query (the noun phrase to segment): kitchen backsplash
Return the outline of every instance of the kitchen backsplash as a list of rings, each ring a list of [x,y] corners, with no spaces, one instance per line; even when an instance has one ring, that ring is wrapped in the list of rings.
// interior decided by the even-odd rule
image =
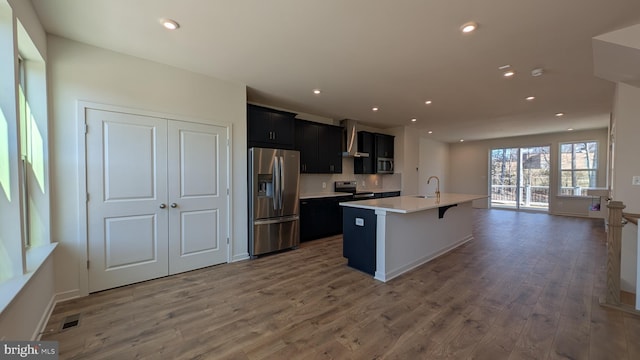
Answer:
[[[330,192],[334,192],[334,182],[339,181],[356,180],[359,189],[366,189],[373,190],[378,189],[401,190],[401,174],[353,174],[353,158],[343,158],[343,172],[340,174],[301,174],[300,189],[300,193],[303,194]]]

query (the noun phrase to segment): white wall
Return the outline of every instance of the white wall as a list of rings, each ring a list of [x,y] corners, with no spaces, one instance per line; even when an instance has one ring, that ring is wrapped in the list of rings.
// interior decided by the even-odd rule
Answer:
[[[391,134],[395,136],[394,142],[394,163],[395,171],[401,178],[402,195],[407,195],[418,194],[419,188],[419,174],[418,170],[420,166],[420,154],[419,150],[420,144],[420,131],[411,126],[403,126],[391,129]]]
[[[618,82],[614,107],[615,134],[614,181],[612,194],[614,199],[619,201],[623,201],[626,206],[624,212],[640,213],[640,186],[636,186],[632,185],[632,176],[640,176],[640,162],[638,159],[640,152],[640,143],[637,138],[640,134],[640,88]]]
[[[35,340],[39,338],[40,334],[47,322],[54,303],[54,259],[50,256],[32,276],[12,303],[0,315],[0,339],[11,340]]]
[[[449,151],[450,156],[449,161],[450,170],[447,185],[449,186],[448,191],[456,193],[489,194],[489,181],[488,177],[489,161],[489,154],[491,149],[503,147],[521,147],[551,145],[551,159],[550,184],[557,184],[558,172],[558,143],[585,140],[596,140],[599,144],[599,172],[597,180],[598,187],[606,187],[607,164],[608,128],[594,130],[565,132],[477,141],[450,144]],[[582,198],[564,197],[552,195],[549,200],[549,213],[561,215],[582,216],[588,216],[588,211],[591,200]],[[489,201],[475,201],[473,206],[487,207]],[[556,190],[551,193],[556,194]]]
[[[422,136],[419,140],[419,169],[417,177],[419,181],[418,192],[419,195],[433,194],[436,188],[436,184],[433,180],[429,185],[426,180],[431,176],[437,176],[440,180],[440,192],[450,192],[451,180],[449,176],[449,144],[433,140]]]
[[[640,161],[638,157],[640,153],[640,143],[638,139],[640,132],[640,88],[618,82],[614,104],[614,137],[613,182],[612,199],[618,201],[622,201],[627,207],[622,211],[632,213],[640,213],[640,186],[632,185],[632,176],[640,176]],[[621,261],[621,290],[637,293],[636,284],[638,273],[637,259],[638,239],[637,226],[630,224],[623,227],[622,238]]]
[[[79,233],[79,179],[85,175],[78,172],[78,164],[83,161],[78,153],[78,138],[81,128],[78,123],[77,108],[79,100],[144,110],[190,118],[199,119],[203,122],[232,124],[232,230],[232,259],[246,258],[247,254],[246,113],[246,87],[242,84],[227,82],[168,66],[91,46],[54,36],[48,36],[48,50],[51,99],[53,105],[51,133],[52,238],[60,243],[55,258],[56,289],[61,299],[82,295],[86,290],[86,254],[79,251],[85,235]]]

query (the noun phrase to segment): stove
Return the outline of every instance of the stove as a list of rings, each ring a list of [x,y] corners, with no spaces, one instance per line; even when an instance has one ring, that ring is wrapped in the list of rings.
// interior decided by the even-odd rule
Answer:
[[[336,181],[334,184],[334,192],[347,192],[353,194],[353,200],[361,200],[365,199],[374,198],[375,194],[371,191],[357,191],[357,181]]]

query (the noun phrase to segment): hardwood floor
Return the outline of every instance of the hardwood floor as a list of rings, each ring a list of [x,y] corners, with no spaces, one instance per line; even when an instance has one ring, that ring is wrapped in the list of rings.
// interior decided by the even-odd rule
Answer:
[[[53,330],[41,339],[59,341],[60,359],[376,359],[640,359],[640,317],[601,307],[597,298],[605,292],[606,239],[602,220],[572,218],[502,210],[474,210],[474,240],[446,255],[386,283],[345,266],[340,237],[305,243],[299,249],[248,261],[222,265],[97,293],[57,305],[47,327]],[[79,326],[59,332],[64,316],[81,313]]]

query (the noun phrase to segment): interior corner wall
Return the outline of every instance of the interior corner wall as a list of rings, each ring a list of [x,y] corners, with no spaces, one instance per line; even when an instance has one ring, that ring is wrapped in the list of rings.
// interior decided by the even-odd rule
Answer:
[[[394,173],[400,175],[400,179],[402,195],[410,195],[417,194],[418,190],[418,174],[417,170],[419,162],[419,154],[417,150],[419,146],[419,133],[414,127],[404,126],[388,129],[387,133],[394,136]]]
[[[613,176],[612,199],[618,201],[622,201],[626,207],[623,211],[631,213],[640,213],[640,186],[632,184],[632,176],[640,176],[640,162],[637,157],[640,152],[640,143],[637,138],[640,134],[640,88],[622,83],[617,83],[613,112],[615,125],[614,136]],[[638,235],[637,228],[630,224],[623,228],[622,237],[621,260],[621,289],[630,292],[637,294],[638,264]]]
[[[419,140],[419,150],[418,183],[418,195],[434,194],[437,185],[433,182],[427,185],[427,179],[431,176],[437,176],[440,181],[440,192],[450,192],[449,161],[449,144],[422,137]]]
[[[228,123],[232,128],[232,157],[231,161],[232,207],[231,221],[232,237],[231,261],[248,257],[247,231],[247,200],[246,98],[246,88],[244,84],[228,82],[161,64],[92,46],[55,36],[48,35],[48,62],[50,93],[52,108],[51,133],[51,189],[52,239],[60,243],[55,254],[56,291],[61,299],[82,295],[82,278],[86,255],[80,252],[79,242],[84,241],[84,235],[79,234],[79,198],[79,181],[86,174],[80,174],[78,164],[84,161],[80,156],[78,140],[81,128],[78,117],[78,100],[166,114],[174,114],[178,117],[197,119],[214,124]]]
[[[640,88],[618,82],[614,106],[615,130],[614,138],[615,146],[613,170],[614,181],[612,195],[614,200],[623,201],[626,206],[624,212],[640,213],[640,186],[632,185],[632,176],[640,176],[640,161],[638,161],[638,155],[640,152],[640,142],[638,142],[638,136],[640,136]]]

